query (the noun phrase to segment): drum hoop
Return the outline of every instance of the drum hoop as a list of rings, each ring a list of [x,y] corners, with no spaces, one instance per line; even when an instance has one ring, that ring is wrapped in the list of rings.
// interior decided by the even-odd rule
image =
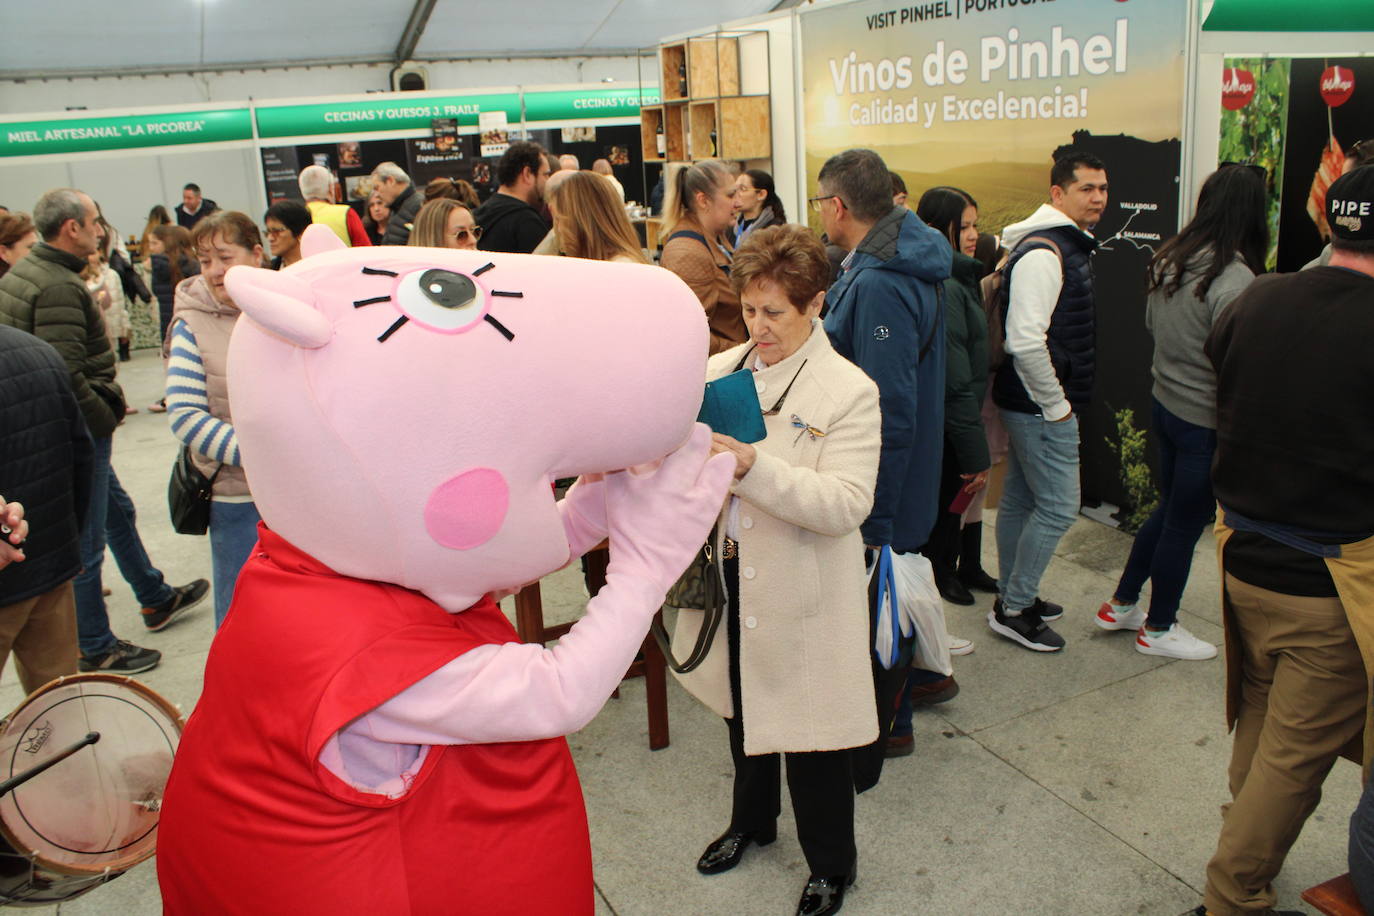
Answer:
[[[184,717],[174,705],[147,685],[127,676],[94,672],[63,676],[49,682],[30,695],[7,716],[0,720],[1,733],[21,712],[47,693],[60,687],[78,683],[104,683],[122,686],[143,697],[170,719],[178,737],[182,734],[185,724]],[[121,873],[144,861],[155,853],[156,841],[146,852],[129,854],[97,866],[83,866],[54,861],[29,848],[15,837],[4,819],[0,817],[0,834],[15,852],[12,854],[29,859],[35,866],[60,875],[76,877],[95,877],[100,875]]]

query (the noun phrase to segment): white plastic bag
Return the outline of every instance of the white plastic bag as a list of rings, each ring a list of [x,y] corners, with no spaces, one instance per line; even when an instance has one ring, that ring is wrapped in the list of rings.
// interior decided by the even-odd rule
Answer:
[[[902,554],[893,553],[891,559],[903,635],[909,635],[914,629],[916,641],[912,666],[940,673],[947,676],[953,673],[943,602],[935,584],[932,565],[926,557],[916,552]]]

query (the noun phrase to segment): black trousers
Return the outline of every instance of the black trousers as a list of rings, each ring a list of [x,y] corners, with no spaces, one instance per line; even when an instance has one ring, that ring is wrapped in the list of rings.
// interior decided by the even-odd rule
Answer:
[[[936,519],[927,543],[920,551],[938,571],[952,575],[955,571],[961,547],[961,516],[949,512],[948,507],[954,500],[962,486],[967,483],[960,475],[966,472],[959,467],[957,456],[947,437],[944,448],[939,484]]]
[[[797,827],[798,839],[812,874],[829,877],[849,874],[857,860],[854,833],[854,791],[850,749],[749,756],[745,754],[740,687],[739,651],[740,633],[738,558],[722,562],[728,594],[727,623],[730,686],[736,717],[725,720],[735,769],[731,822],[732,832],[754,832],[767,836],[774,833],[781,808],[780,758],[785,758],[788,785]]]

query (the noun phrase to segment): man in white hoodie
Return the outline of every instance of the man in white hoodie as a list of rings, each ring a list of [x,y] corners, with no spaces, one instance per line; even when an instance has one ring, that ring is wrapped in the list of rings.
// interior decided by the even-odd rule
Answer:
[[[1050,200],[1024,221],[1007,227],[1002,239],[1011,251],[1005,273],[1005,360],[994,375],[991,393],[1009,435],[1010,451],[996,527],[999,561],[999,596],[987,618],[992,631],[1026,648],[1046,653],[1061,650],[1066,642],[1045,623],[1062,617],[1062,608],[1038,597],[1039,582],[1061,537],[1073,523],[1080,505],[1078,411],[1089,402],[1095,358],[1094,306],[1090,257],[1097,244],[1088,231],[1099,222],[1106,206],[1108,185],[1104,163],[1090,154],[1070,150],[1059,154],[1051,173]]]

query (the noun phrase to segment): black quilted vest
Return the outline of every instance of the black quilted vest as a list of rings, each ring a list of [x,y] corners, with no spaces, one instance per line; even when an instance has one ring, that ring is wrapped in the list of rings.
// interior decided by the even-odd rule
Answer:
[[[1047,343],[1052,363],[1059,381],[1075,412],[1080,412],[1090,399],[1095,369],[1095,315],[1090,257],[1097,245],[1096,241],[1075,227],[1060,226],[1031,232],[1017,247],[1007,269],[1006,302],[1010,305],[1015,263],[1028,252],[1047,246],[1034,244],[1035,238],[1048,237],[1059,246],[1064,262],[1064,282],[1047,331]],[[996,372],[993,383],[993,400],[1000,408],[1037,415],[1041,409],[1029,396],[1014,367],[1014,358],[1009,355]],[[1003,312],[1004,332],[1007,313]]]

